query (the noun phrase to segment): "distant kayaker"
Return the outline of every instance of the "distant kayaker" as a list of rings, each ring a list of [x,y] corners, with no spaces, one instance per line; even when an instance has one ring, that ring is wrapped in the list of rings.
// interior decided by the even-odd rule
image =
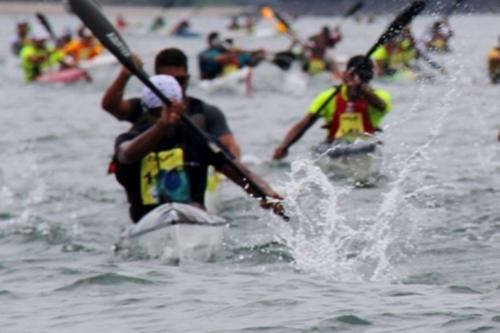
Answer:
[[[325,121],[325,127],[328,131],[326,141],[332,141],[353,134],[372,134],[379,129],[382,118],[390,111],[391,101],[389,93],[380,89],[373,89],[369,83],[374,75],[374,67],[372,61],[364,56],[360,55],[352,57],[348,62],[346,70],[343,74],[343,83],[340,87],[340,91],[326,106],[319,110],[336,88],[330,88],[320,93],[311,104],[306,115],[290,129],[282,142],[274,151],[273,159],[277,160],[286,157],[290,146],[297,141],[307,128],[307,124],[315,123],[321,116]]]
[[[500,37],[498,43],[498,44],[490,50],[487,57],[488,67],[488,72],[491,82],[495,84],[500,83]]]
[[[401,35],[386,41],[383,45],[379,46],[376,51],[372,54],[371,59],[373,60],[375,67],[375,75],[379,77],[382,76],[391,76],[401,71],[412,71],[415,67],[415,61],[417,58],[418,54],[414,39],[409,28],[406,28]]]
[[[428,51],[435,52],[439,52],[444,53],[452,51],[449,46],[449,40],[453,37],[454,33],[447,19],[442,19],[434,22],[427,32],[425,34],[422,39],[424,44]]]
[[[304,70],[313,75],[326,70],[333,70],[334,66],[333,59],[328,59],[327,54],[327,50],[336,46],[342,39],[342,35],[339,27],[335,27],[333,34],[331,30],[328,26],[324,26],[320,33],[314,35],[309,38],[307,43],[305,52],[307,61],[304,66]]]
[[[143,123],[134,125],[132,129],[118,136],[115,143],[116,177],[119,183],[125,188],[130,206],[129,212],[132,220],[137,223],[145,214],[163,203],[170,202],[188,203],[204,209],[204,195],[207,184],[207,175],[209,164],[213,166],[251,194],[257,195],[251,187],[246,187],[245,181],[230,168],[226,164],[225,160],[219,158],[209,150],[207,143],[202,140],[187,126],[180,119],[183,112],[203,130],[205,120],[202,112],[187,108],[178,76],[156,75],[151,78],[151,82],[172,102],[172,106],[164,106],[160,99],[147,87],[143,88],[140,102],[144,111]],[[269,185],[244,167],[240,165],[265,192],[268,197],[280,200],[281,198]],[[281,207],[263,201],[264,208]]]
[[[200,79],[205,80],[211,80],[234,72],[241,68],[248,66],[255,66],[265,58],[266,53],[263,49],[251,50],[253,51],[243,50],[234,46],[232,38],[226,38],[225,40],[221,40],[219,33],[213,32],[208,35],[207,41],[208,43],[208,48],[201,52],[198,56],[200,75]]]
[[[206,79],[211,80],[223,75],[230,68],[237,68],[237,58],[224,46],[222,41],[218,32],[211,32],[207,38],[208,47],[198,55],[198,59],[200,74],[200,79],[204,80]]]
[[[80,37],[73,39],[62,48],[62,51],[65,57],[69,57],[73,63],[77,64],[79,62],[83,60],[90,60],[103,53],[104,49],[97,39],[92,35],[92,33],[84,29],[79,29],[78,36]]]
[[[22,20],[16,23],[16,30],[15,34],[11,37],[10,44],[11,51],[14,55],[19,56],[22,48],[30,42],[29,35],[30,31],[30,27],[28,21]]]
[[[21,49],[20,53],[21,65],[24,72],[25,80],[29,83],[52,68],[60,65],[64,68],[72,67],[64,61],[62,52],[51,46],[47,45],[47,41],[50,37],[48,33],[43,28],[37,27],[30,38],[30,42]]]

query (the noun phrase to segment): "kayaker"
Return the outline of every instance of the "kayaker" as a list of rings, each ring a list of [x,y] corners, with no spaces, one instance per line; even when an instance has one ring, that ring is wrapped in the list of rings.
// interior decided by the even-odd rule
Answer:
[[[488,61],[488,72],[490,79],[492,83],[496,84],[500,82],[500,37],[499,40],[498,45],[492,48],[489,52],[487,57]]]
[[[224,46],[222,41],[218,32],[211,32],[207,38],[208,47],[198,55],[199,68],[200,72],[200,79],[205,80],[211,80],[221,76],[225,73],[238,69],[238,58]]]
[[[129,212],[132,220],[136,222],[151,210],[166,202],[177,202],[191,204],[204,209],[204,195],[206,187],[208,166],[213,164],[221,172],[251,194],[257,195],[251,187],[246,187],[244,181],[229,168],[224,160],[219,158],[208,149],[207,143],[199,139],[193,131],[180,120],[182,112],[186,114],[202,128],[201,113],[195,113],[193,109],[186,108],[183,91],[176,78],[168,75],[156,75],[151,78],[151,82],[172,102],[172,106],[164,106],[160,99],[147,87],[143,88],[140,102],[145,112],[143,123],[134,125],[132,129],[118,136],[115,142],[116,178],[121,185],[125,188],[130,206]],[[279,195],[266,183],[243,166],[239,165],[260,185],[269,198],[282,199]],[[274,205],[264,202],[264,207],[269,208]]]
[[[425,34],[422,39],[424,44],[428,51],[446,53],[451,51],[449,45],[449,41],[454,34],[447,19],[442,19],[434,22],[427,32]]]
[[[372,88],[369,83],[374,75],[374,67],[372,61],[364,56],[360,55],[352,57],[348,62],[346,70],[343,74],[343,83],[340,87],[340,91],[322,110],[318,110],[333,92],[335,88],[330,88],[320,93],[311,104],[306,115],[290,129],[282,142],[274,151],[273,159],[277,160],[286,157],[289,148],[302,134],[308,123],[313,123],[321,116],[325,121],[325,127],[328,131],[327,141],[338,139],[350,134],[363,133],[373,134],[378,130],[382,119],[390,111],[391,101],[389,93],[383,90]]]
[[[39,76],[43,74],[55,66],[61,65],[63,67],[67,68],[72,67],[64,61],[62,52],[61,52],[53,47],[47,45],[47,41],[50,37],[48,33],[43,29],[38,27],[33,33],[28,44],[23,47],[20,52],[21,65],[24,73],[25,79],[27,82],[31,82]]]
[[[240,148],[234,136],[229,128],[224,113],[218,108],[208,104],[201,100],[190,96],[186,94],[189,83],[190,76],[188,70],[188,61],[187,57],[181,50],[174,48],[167,48],[158,53],[155,60],[155,73],[170,75],[176,78],[182,88],[183,96],[183,101],[188,110],[188,114],[196,114],[200,115],[206,132],[211,136],[221,142],[233,156],[240,158]],[[145,113],[143,109],[139,98],[134,98],[124,99],[123,94],[131,74],[124,66],[116,78],[108,88],[103,96],[101,104],[103,109],[111,114],[119,120],[127,121],[134,124],[140,123]],[[136,66],[142,67],[142,60],[135,55]]]
[[[10,47],[12,52],[15,56],[19,56],[22,48],[30,42],[29,35],[30,31],[30,27],[28,21],[22,20],[16,23],[16,30],[15,34],[11,38],[10,43]]]
[[[190,22],[188,20],[184,19],[185,20],[181,20],[173,29],[172,28],[171,35],[181,37],[198,37],[200,34],[192,30]]]
[[[379,46],[376,51],[372,54],[371,59],[373,60],[375,67],[375,75],[379,77],[382,76],[391,76],[402,71],[409,71],[411,72],[414,67],[414,63],[418,55],[414,40],[409,31],[405,29],[406,33],[404,32],[399,36],[386,41],[383,45]]]
[[[104,49],[97,39],[88,31],[84,29],[81,29],[78,34],[79,38],[73,39],[62,48],[63,55],[69,58],[76,64],[83,60],[89,60],[94,58],[103,53]]]
[[[324,26],[320,33],[309,37],[306,47],[306,56],[307,60],[304,66],[304,70],[313,75],[326,70],[334,70],[334,65],[333,60],[327,58],[327,50],[336,46],[342,40],[342,35],[339,27],[335,27],[333,34],[331,30],[328,26]]]

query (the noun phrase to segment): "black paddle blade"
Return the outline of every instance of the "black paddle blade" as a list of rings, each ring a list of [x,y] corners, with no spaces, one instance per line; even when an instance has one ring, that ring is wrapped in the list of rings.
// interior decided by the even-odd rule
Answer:
[[[364,5],[364,1],[359,1],[348,10],[343,16],[345,18],[346,18],[351,16],[360,10]]]
[[[131,58],[131,53],[125,42],[117,32],[114,27],[102,13],[94,1],[80,0],[68,0],[71,9],[93,33],[105,47],[119,59],[121,63],[125,65],[130,70],[135,73],[137,69]]]
[[[423,11],[426,5],[426,1],[415,1],[406,9],[399,15],[393,21],[388,28],[375,44],[369,51],[366,57],[370,57],[373,52],[381,45],[400,34],[404,27],[408,25],[415,17]]]
[[[36,12],[35,15],[38,20],[40,23],[46,30],[49,34],[52,39],[55,40],[56,40],[56,36],[47,18],[44,14],[40,12]]]

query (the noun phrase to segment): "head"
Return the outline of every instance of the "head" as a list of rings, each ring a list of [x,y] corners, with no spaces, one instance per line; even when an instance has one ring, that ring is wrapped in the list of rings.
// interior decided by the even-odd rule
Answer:
[[[210,48],[211,47],[219,47],[221,44],[220,37],[218,32],[212,32],[208,35],[207,40],[207,42]]]
[[[347,70],[354,75],[358,76],[360,80],[364,83],[370,82],[374,75],[374,67],[373,63],[370,58],[363,55],[358,55],[349,59],[347,66]]]
[[[182,89],[175,78],[169,75],[157,75],[150,77],[150,81],[172,102],[181,102],[183,97],[182,93]],[[161,110],[164,104],[160,98],[153,92],[149,88],[145,86],[142,91],[141,98],[141,104],[144,110],[154,116],[158,118],[161,114]]]
[[[29,25],[27,21],[23,20],[16,23],[16,30],[18,35],[24,37],[26,37],[29,32]]]
[[[40,27],[36,27],[31,36],[31,39],[34,45],[34,46],[39,47],[39,48],[44,47],[45,43],[50,37],[48,33],[44,28]]]
[[[329,27],[327,26],[323,26],[321,32],[321,33],[324,37],[329,38],[331,35],[331,31]]]
[[[174,48],[168,48],[164,49],[158,53],[155,59],[155,73],[159,75],[161,74],[165,75],[169,75],[175,78],[180,85],[182,89],[184,96],[188,85],[190,77],[188,71],[188,60],[186,55],[180,49]]]

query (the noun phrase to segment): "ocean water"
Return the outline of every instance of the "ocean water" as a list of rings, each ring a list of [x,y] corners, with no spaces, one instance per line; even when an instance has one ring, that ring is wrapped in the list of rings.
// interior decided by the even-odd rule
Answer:
[[[252,96],[245,96],[237,90],[210,94],[198,87],[195,54],[204,47],[204,39],[179,39],[143,32],[152,18],[129,15],[133,26],[124,36],[132,50],[142,56],[149,71],[155,52],[164,47],[177,46],[189,53],[193,78],[189,92],[223,109],[243,151],[243,160],[283,194],[291,220],[288,224],[262,209],[235,186],[227,185],[220,214],[230,222],[221,252],[211,262],[188,261],[175,264],[137,251],[115,255],[111,248],[128,222],[126,198],[113,176],[105,175],[115,136],[129,128],[100,110],[100,97],[120,67],[107,67],[91,71],[95,82],[69,85],[25,85],[15,60],[9,55],[7,42],[18,16],[0,15],[1,29],[0,114],[0,297],[1,308],[0,333],[79,332],[247,332],[372,332],[500,332],[500,145],[496,140],[499,87],[490,85],[486,73],[486,54],[498,38],[498,16],[455,16],[450,19],[456,34],[452,42],[453,54],[434,57],[447,68],[450,75],[423,82],[373,83],[391,93],[394,107],[383,123],[382,139],[385,161],[381,179],[374,186],[358,188],[348,180],[331,180],[319,170],[309,156],[309,148],[322,139],[324,133],[317,124],[291,149],[290,156],[282,162],[271,162],[272,152],[291,125],[301,117],[316,94],[330,85],[328,76],[312,78],[306,87],[286,86],[286,76],[271,65],[264,64],[255,69]],[[392,17],[386,16],[371,25],[343,22],[344,40],[335,52],[347,56],[367,51]],[[245,47],[262,47],[275,51],[285,48],[289,42],[282,36],[262,38],[238,37],[236,43]],[[305,36],[340,20],[330,17],[305,17],[293,24]],[[226,27],[228,18],[193,17],[193,28],[204,33]],[[56,15],[50,17],[56,30],[79,25],[76,17]],[[417,18],[413,28],[419,36],[432,18]],[[137,96],[141,84],[131,79],[126,96]],[[436,74],[423,64],[428,73]]]

